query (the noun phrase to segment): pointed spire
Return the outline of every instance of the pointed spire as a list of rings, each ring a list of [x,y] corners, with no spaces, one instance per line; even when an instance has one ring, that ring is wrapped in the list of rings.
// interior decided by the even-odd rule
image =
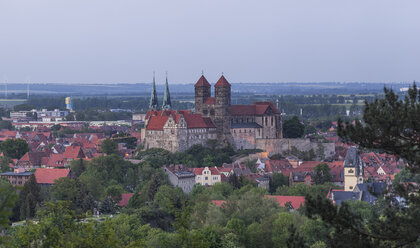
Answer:
[[[171,107],[171,102],[169,89],[168,82],[168,76],[166,71],[166,80],[164,96],[162,109],[169,110]]]
[[[153,72],[153,80],[151,96],[150,100],[149,109],[157,109],[158,107],[158,100],[156,90],[155,76],[155,72]]]

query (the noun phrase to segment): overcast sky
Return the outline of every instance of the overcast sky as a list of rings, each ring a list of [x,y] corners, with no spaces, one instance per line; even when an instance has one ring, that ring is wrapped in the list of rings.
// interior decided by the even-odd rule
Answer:
[[[158,83],[163,83],[165,71],[169,72],[170,82],[179,83],[193,83],[200,77],[202,69],[211,83],[215,82],[223,71],[229,82],[323,82],[327,81],[406,82],[420,79],[420,0],[358,0],[344,1],[330,0],[274,0],[270,1],[226,0],[166,0],[121,0],[0,0],[0,80],[2,84],[6,77],[10,83],[26,82],[27,78],[36,83],[127,83],[150,82],[155,69]]]

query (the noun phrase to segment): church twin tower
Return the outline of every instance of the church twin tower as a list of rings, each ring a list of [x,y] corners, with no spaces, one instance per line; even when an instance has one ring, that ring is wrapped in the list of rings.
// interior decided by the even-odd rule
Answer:
[[[158,100],[156,91],[156,87],[155,76],[153,76],[153,80],[151,96],[150,100],[149,109],[153,110],[157,110],[158,108]],[[166,73],[166,80],[164,96],[163,102],[162,109],[169,110],[171,107],[171,102],[169,89],[168,84],[168,78]]]
[[[215,96],[211,98],[211,85],[203,75],[202,75],[195,85],[195,113],[200,114],[205,117],[210,117],[217,129],[218,138],[230,141],[230,126],[231,122],[230,117],[231,95],[231,86],[230,84],[223,75],[219,79],[214,86],[215,92]],[[154,110],[158,110],[158,102],[155,81],[155,77],[153,77],[153,83],[149,109]],[[166,81],[164,97],[162,108],[163,109],[167,110],[171,108],[171,103],[167,75],[166,77]]]

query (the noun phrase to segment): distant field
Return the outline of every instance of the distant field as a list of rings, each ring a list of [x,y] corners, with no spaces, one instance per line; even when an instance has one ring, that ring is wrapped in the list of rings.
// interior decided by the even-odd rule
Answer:
[[[12,108],[16,105],[22,104],[26,102],[28,100],[24,99],[0,99],[0,106],[4,108]]]

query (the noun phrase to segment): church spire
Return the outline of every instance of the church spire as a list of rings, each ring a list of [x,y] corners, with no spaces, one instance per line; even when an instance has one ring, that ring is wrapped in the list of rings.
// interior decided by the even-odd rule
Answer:
[[[167,71],[166,73],[166,80],[164,96],[162,109],[166,109],[167,110],[171,108],[171,102],[169,88],[168,84],[168,80]]]
[[[155,111],[158,107],[158,102],[156,90],[155,75],[155,73],[153,73],[153,80],[151,96],[150,100],[149,109],[155,109]]]

